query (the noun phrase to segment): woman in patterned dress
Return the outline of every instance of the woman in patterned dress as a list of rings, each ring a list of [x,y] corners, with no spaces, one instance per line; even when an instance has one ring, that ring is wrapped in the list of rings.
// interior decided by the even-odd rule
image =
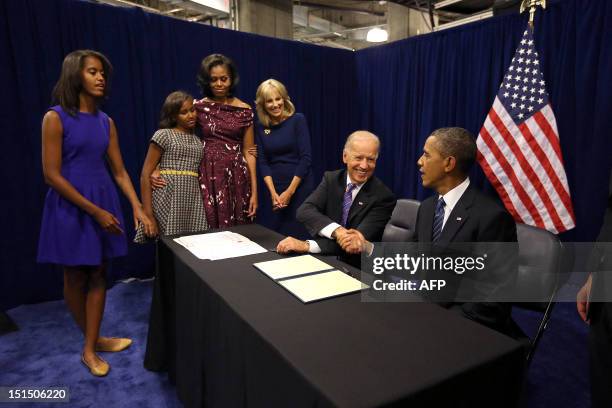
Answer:
[[[159,129],[152,137],[141,174],[141,191],[144,210],[147,216],[156,221],[160,236],[202,231],[208,229],[198,179],[198,171],[202,158],[202,143],[194,132],[196,117],[192,96],[182,91],[177,91],[168,95],[162,107]],[[159,165],[159,173],[163,175],[166,181],[166,187],[152,191],[149,175]],[[144,230],[140,227],[134,242],[146,242]]]
[[[81,360],[95,376],[105,376],[111,367],[96,352],[120,351],[131,345],[131,339],[101,337],[99,332],[104,309],[106,292],[105,266],[108,259],[127,254],[127,248],[123,219],[117,193],[105,164],[107,162],[116,183],[128,199],[133,208],[134,222],[144,224],[146,234],[154,235],[154,226],[142,209],[122,160],[115,123],[97,107],[107,94],[112,67],[106,56],[91,50],[77,50],[65,56],[59,80],[53,90],[53,98],[57,105],[50,108],[43,118],[42,129],[42,161],[45,181],[50,187],[45,200],[38,252],[38,261],[63,265],[64,274],[64,296],[66,303],[76,322],[86,337]]]
[[[225,228],[240,224],[251,222],[257,211],[256,157],[247,152],[254,146],[253,112],[250,106],[234,96],[239,80],[238,72],[233,62],[222,54],[212,54],[203,59],[197,79],[204,98],[194,102],[204,145],[204,155],[200,168],[200,185],[208,223],[211,228]]]

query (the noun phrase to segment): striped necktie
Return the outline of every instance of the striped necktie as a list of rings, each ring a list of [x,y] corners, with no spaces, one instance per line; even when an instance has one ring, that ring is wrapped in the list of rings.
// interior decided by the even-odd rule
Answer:
[[[443,198],[440,198],[436,205],[433,223],[432,232],[432,242],[436,242],[439,238],[441,234],[443,225],[444,217],[444,209],[446,204]]]
[[[346,227],[348,216],[349,211],[353,200],[352,195],[352,191],[357,187],[356,184],[349,183],[344,194],[343,200],[342,211],[342,226]]]

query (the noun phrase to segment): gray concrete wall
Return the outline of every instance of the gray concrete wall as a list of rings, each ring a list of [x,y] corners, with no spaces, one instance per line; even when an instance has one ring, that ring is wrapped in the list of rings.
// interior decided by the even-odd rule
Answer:
[[[428,25],[429,19],[429,15],[406,7],[395,3],[388,2],[387,21],[387,27],[389,35],[389,41],[394,41],[421,34],[432,32]]]
[[[289,39],[293,39],[293,4],[292,0],[239,0],[238,5],[238,29],[242,31],[254,33],[278,38]]]

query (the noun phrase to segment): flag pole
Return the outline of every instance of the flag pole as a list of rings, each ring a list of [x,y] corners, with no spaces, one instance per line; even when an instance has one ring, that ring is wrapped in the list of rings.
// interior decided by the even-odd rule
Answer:
[[[528,9],[530,14],[529,21],[529,27],[533,32],[534,24],[534,17],[536,10],[539,5],[542,9],[546,9],[546,0],[522,0],[520,8],[520,12],[521,14]]]

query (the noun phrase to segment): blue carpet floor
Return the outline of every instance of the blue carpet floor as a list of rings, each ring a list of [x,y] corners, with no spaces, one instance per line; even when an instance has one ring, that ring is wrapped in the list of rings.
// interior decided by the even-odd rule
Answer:
[[[166,375],[149,372],[143,366],[152,282],[134,282],[129,284],[117,284],[108,292],[105,315],[101,331],[103,335],[131,337],[134,341],[130,348],[120,353],[100,353],[111,365],[109,376],[102,378],[94,378],[80,362],[80,352],[84,339],[62,301],[47,302],[33,305],[23,305],[7,312],[20,327],[19,331],[0,336],[0,386],[68,386],[70,393],[70,404],[52,404],[59,407],[180,407],[174,388],[168,381]],[[32,406],[40,408],[49,404],[33,404],[19,403],[16,407]],[[1,408],[9,405],[0,403]]]
[[[524,387],[524,406],[530,408],[590,408],[589,352],[587,339],[588,327],[579,317],[576,310],[576,304],[572,302],[556,303],[550,320],[533,358]],[[534,312],[514,308],[513,315],[515,321],[530,335],[536,332],[542,314]],[[575,293],[578,288],[566,288],[562,289]],[[572,297],[564,296],[566,300]]]
[[[132,348],[120,353],[102,353],[113,368],[106,378],[93,378],[79,360],[82,337],[62,301],[20,306],[7,312],[20,327],[19,331],[0,336],[0,386],[67,386],[70,390],[71,400],[69,404],[55,404],[60,407],[181,407],[173,386],[169,384],[166,375],[149,372],[143,366],[152,282],[135,282],[127,284],[117,284],[109,291],[102,334],[112,336],[126,336],[135,339]],[[529,371],[525,387],[525,406],[529,408],[589,408],[587,328],[579,319],[573,303],[558,303],[556,307]],[[527,333],[532,333],[538,325],[540,314],[515,309],[514,317]],[[50,406],[48,404],[0,404],[0,407]]]

